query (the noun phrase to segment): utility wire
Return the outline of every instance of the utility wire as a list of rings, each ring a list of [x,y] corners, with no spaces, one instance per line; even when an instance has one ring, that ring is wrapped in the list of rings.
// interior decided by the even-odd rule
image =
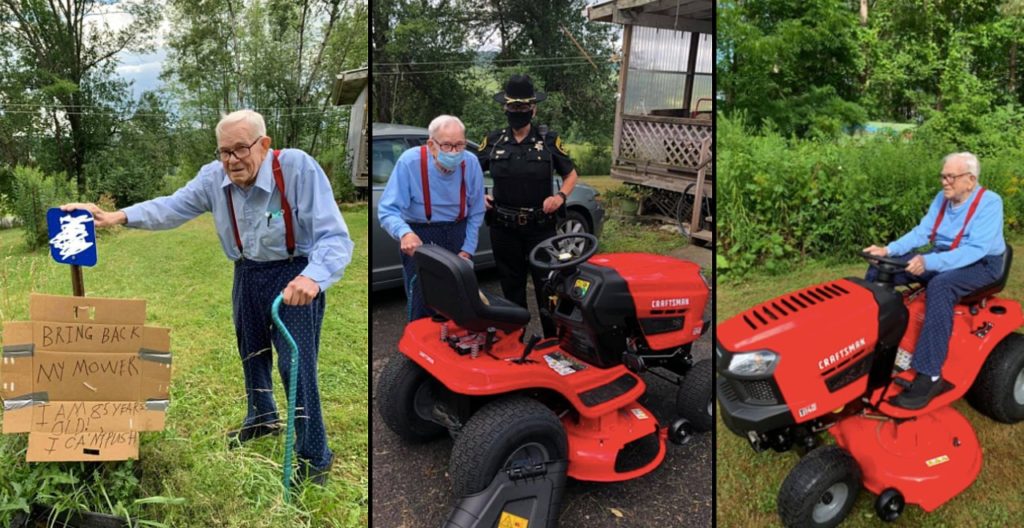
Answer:
[[[482,62],[498,63],[499,62],[536,62],[566,60],[580,59],[580,57],[568,56],[562,57],[529,57],[521,58],[499,59],[454,60],[450,61],[421,61],[409,62],[373,63],[373,67],[384,66],[432,65],[447,64],[474,64]],[[605,56],[594,56],[595,59],[610,59],[616,56],[614,54]]]

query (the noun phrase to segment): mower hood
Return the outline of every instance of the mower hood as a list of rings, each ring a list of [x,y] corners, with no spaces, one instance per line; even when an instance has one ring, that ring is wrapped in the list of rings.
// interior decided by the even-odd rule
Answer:
[[[809,287],[757,305],[721,323],[716,330],[716,362],[719,373],[736,385],[735,395],[755,405],[786,405],[796,423],[807,421],[839,409],[865,392],[879,333],[879,304],[875,292],[856,279],[843,279]],[[771,390],[745,391],[742,387],[756,382]]]

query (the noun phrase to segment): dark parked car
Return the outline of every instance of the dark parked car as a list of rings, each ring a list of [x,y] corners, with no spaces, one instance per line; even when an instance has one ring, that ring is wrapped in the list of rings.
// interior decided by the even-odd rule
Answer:
[[[372,154],[371,161],[372,183],[372,228],[371,281],[373,291],[400,286],[402,282],[402,270],[398,243],[381,228],[378,218],[378,205],[385,186],[398,158],[405,150],[425,144],[428,136],[428,129],[403,125],[374,123],[372,127]],[[585,232],[600,236],[604,218],[604,210],[596,199],[598,192],[592,187],[579,181],[567,201],[567,214],[557,227],[558,233]],[[494,262],[488,230],[484,225],[480,231],[478,248],[474,256],[476,269],[493,268]],[[485,185],[489,194],[492,184],[489,175],[485,173]],[[477,144],[470,142],[466,152],[476,151]],[[556,178],[556,186],[561,184],[560,178]]]

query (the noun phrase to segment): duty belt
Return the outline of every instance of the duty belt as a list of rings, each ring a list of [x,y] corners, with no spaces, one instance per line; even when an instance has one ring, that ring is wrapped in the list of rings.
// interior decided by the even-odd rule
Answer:
[[[511,208],[495,205],[496,218],[499,223],[514,226],[526,226],[532,224],[536,224],[541,225],[553,222],[553,216],[544,212],[542,208]]]

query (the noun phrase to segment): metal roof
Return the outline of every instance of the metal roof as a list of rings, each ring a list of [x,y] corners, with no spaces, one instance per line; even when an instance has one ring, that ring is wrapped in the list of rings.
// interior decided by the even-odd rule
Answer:
[[[586,8],[585,13],[590,21],[637,25],[709,34],[713,33],[714,3],[710,0],[609,0],[591,5]]]

